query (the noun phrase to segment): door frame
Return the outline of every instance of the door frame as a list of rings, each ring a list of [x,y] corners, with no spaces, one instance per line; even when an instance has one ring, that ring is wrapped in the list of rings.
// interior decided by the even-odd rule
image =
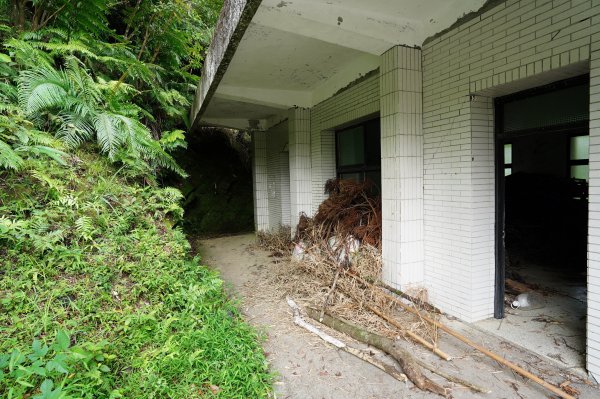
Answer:
[[[583,75],[559,81],[546,85],[518,92],[504,96],[494,98],[493,108],[494,116],[494,143],[495,163],[494,167],[495,183],[495,274],[494,297],[494,318],[503,319],[505,314],[504,307],[506,272],[505,221],[505,203],[504,144],[510,143],[513,138],[530,134],[538,134],[542,132],[550,134],[562,134],[568,136],[583,131],[589,132],[589,121],[577,122],[505,133],[503,123],[504,117],[502,104],[516,100],[587,83],[589,86],[589,74]]]

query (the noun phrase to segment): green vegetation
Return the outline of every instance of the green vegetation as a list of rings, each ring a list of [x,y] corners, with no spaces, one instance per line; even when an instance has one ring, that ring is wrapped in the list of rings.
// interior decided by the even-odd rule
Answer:
[[[189,256],[189,245],[181,231],[170,226],[181,218],[180,193],[174,189],[134,185],[119,176],[106,159],[80,150],[63,168],[39,160],[30,160],[36,172],[3,172],[0,179],[0,335],[0,354],[0,397],[20,398],[39,393],[39,398],[106,398],[113,397],[144,398],[186,398],[203,397],[250,398],[266,396],[269,380],[266,363],[253,331],[244,324],[236,308],[224,296],[221,279]],[[43,395],[44,387],[62,392],[64,396]]]
[[[177,189],[160,186],[165,174],[186,175],[170,153],[185,146],[186,116],[208,38],[219,7],[218,0],[142,0],[120,1],[88,0],[0,0],[0,397],[47,399],[90,398],[265,398],[270,392],[270,375],[255,332],[244,323],[236,307],[225,295],[220,278],[192,257],[184,234],[175,226],[182,221],[181,194]]]

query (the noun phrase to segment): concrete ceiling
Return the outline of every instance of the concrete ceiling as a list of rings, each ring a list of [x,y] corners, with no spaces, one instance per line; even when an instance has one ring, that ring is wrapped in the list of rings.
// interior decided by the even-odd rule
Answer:
[[[395,45],[420,46],[426,38],[447,28],[462,16],[481,7],[486,0],[263,0],[255,13],[237,47],[221,80],[213,82],[213,95],[198,102],[209,101],[202,106],[201,119],[203,123],[239,128],[248,127],[248,120],[259,120],[259,125],[263,128],[284,118],[286,110],[294,106],[312,107],[363,75],[379,67],[380,55]]]

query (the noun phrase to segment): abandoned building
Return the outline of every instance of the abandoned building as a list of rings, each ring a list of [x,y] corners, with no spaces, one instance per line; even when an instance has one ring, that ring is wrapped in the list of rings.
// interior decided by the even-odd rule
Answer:
[[[548,316],[555,312],[564,343],[579,352],[573,364],[557,355],[566,366],[583,368],[600,380],[600,1],[596,0],[226,0],[206,61],[192,114],[193,126],[209,125],[252,130],[255,223],[257,231],[297,224],[300,213],[313,214],[326,195],[322,189],[329,178],[371,179],[380,189],[382,197],[384,281],[401,289],[426,288],[429,300],[444,312],[511,338],[534,351],[538,332],[530,331],[537,322],[524,312],[499,329],[497,322],[512,311],[505,301],[505,279],[517,277],[546,288],[551,293],[542,297]],[[536,349],[553,358],[552,351],[542,344]]]

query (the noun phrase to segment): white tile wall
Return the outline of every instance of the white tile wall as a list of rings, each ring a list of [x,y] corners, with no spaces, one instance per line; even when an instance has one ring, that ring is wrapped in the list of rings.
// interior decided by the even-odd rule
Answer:
[[[279,153],[279,169],[281,174],[280,180],[281,206],[281,224],[285,226],[289,226],[291,222],[291,214],[290,191],[290,172],[289,151],[286,147],[286,150]]]
[[[421,50],[397,45],[382,55],[380,80],[381,128],[383,239],[382,252],[384,265],[383,277],[386,282],[403,290],[422,285],[424,276],[423,233],[423,154]]]
[[[289,138],[289,162],[290,184],[290,224],[292,228],[292,234],[297,225],[300,213],[303,212],[310,214],[312,200],[311,183],[311,136],[310,132],[311,122],[311,110],[303,108],[294,108],[289,110],[288,118]]]
[[[269,227],[269,211],[268,188],[267,155],[266,132],[262,131],[254,131],[252,134],[252,145],[253,155],[252,159],[254,198],[254,211],[255,227],[256,231],[267,230]]]
[[[269,226],[269,230],[276,230],[282,225],[289,224],[289,163],[288,142],[288,123],[285,121],[268,129],[266,133],[268,184],[268,204]]]
[[[271,220],[296,226],[300,212],[313,213],[324,198],[323,183],[335,175],[334,129],[377,113],[381,109],[384,251],[385,279],[404,288],[408,285],[424,283],[434,303],[447,312],[468,321],[491,317],[493,313],[494,277],[494,216],[493,95],[505,94],[573,75],[589,68],[591,74],[589,282],[587,352],[589,371],[599,377],[600,369],[600,0],[509,0],[424,44],[421,50],[403,47],[392,48],[382,56],[381,73],[371,76],[309,110],[297,108],[289,110],[289,181],[279,179],[280,200],[269,201],[269,192],[275,190],[277,177],[285,173],[286,158],[280,152],[277,160],[269,150],[264,133],[254,133],[255,216],[258,228],[268,228],[271,209]]]
[[[596,12],[596,16],[592,18],[593,32],[591,38],[590,59],[590,175],[589,198],[589,230],[588,253],[588,304],[587,327],[587,355],[588,369],[595,377],[600,382],[600,18]]]
[[[312,207],[307,214],[313,214],[325,198],[324,185],[327,180],[336,177],[335,152],[335,136],[334,129],[361,120],[370,115],[376,116],[379,109],[379,81],[378,74],[373,72],[372,75],[355,84],[338,94],[312,107],[311,118],[312,193]]]
[[[502,3],[423,45],[423,100],[425,279],[433,301],[445,311],[469,321],[491,317],[493,310],[494,259],[494,229],[493,116],[491,99],[470,94],[507,93],[542,82],[552,72],[571,74],[582,69],[571,67],[577,65],[586,67],[591,57],[591,97],[590,208],[588,334],[588,370],[600,377],[600,258],[600,169],[600,36],[600,0],[511,0]]]

